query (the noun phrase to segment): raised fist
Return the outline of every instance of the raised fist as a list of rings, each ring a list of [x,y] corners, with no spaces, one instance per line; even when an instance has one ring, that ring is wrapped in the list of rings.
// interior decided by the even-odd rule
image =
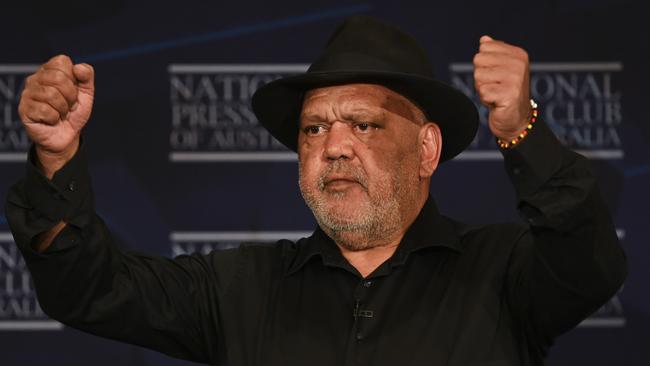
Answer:
[[[90,116],[92,108],[94,95],[94,70],[89,64],[78,64],[74,65],[69,57],[64,55],[60,55],[52,58],[26,79],[18,110],[21,119],[31,140],[35,143],[38,156],[45,169],[51,168],[58,169],[74,155],[78,146],[80,133]],[[54,167],[48,167],[48,163],[54,163]]]
[[[530,102],[529,62],[527,53],[522,49],[504,42],[495,40],[488,36],[481,36],[479,50],[473,59],[475,87],[482,103],[489,108],[489,127],[494,135],[503,140],[510,141],[523,131],[528,123],[532,110]]]

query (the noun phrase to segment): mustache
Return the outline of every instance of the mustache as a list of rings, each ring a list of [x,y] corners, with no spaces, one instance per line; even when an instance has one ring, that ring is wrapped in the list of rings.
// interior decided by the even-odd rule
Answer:
[[[345,179],[353,180],[360,184],[366,191],[368,187],[367,180],[367,176],[362,168],[358,167],[346,162],[338,160],[329,165],[319,174],[318,183],[319,190],[323,191],[331,176],[341,177],[345,177]]]

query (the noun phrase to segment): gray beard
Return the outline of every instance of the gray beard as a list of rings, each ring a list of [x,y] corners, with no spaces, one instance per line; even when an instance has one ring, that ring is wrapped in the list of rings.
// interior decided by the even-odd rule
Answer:
[[[387,180],[382,180],[375,189],[375,194],[369,194],[367,180],[364,173],[344,163],[335,163],[320,174],[316,191],[306,185],[302,178],[302,174],[299,182],[302,195],[306,203],[313,213],[319,225],[337,244],[350,251],[360,251],[384,245],[390,244],[390,239],[403,228],[403,208],[400,202],[399,198],[407,199],[414,194],[415,188],[409,190],[394,174]],[[347,198],[345,193],[329,193],[325,192],[324,178],[333,171],[344,172],[353,175],[371,199],[362,208],[354,207],[350,208],[358,211],[350,218],[340,216],[329,207],[329,201],[324,195],[330,195],[330,199],[343,201]]]

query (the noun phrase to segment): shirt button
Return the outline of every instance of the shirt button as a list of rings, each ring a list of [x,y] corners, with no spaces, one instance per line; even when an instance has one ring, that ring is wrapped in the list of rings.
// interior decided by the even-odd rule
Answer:
[[[356,334],[356,340],[359,341],[363,340],[363,336],[360,332]]]
[[[519,175],[521,173],[521,169],[519,168],[514,168],[512,171],[514,175]]]
[[[363,286],[367,288],[371,286],[372,285],[372,281],[368,280],[363,282]]]
[[[71,181],[68,185],[68,190],[71,191],[75,191],[76,187],[76,185],[75,181]]]

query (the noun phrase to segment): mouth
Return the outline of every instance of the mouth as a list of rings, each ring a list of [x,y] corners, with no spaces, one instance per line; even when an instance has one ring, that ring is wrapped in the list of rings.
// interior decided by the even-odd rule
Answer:
[[[323,184],[322,188],[323,190],[327,189],[336,190],[343,190],[351,187],[357,185],[364,187],[358,180],[352,177],[342,176],[330,176],[323,180]]]
[[[359,184],[357,181],[345,179],[334,179],[336,180],[331,180],[325,183],[326,188],[327,187],[343,187],[354,184]]]

